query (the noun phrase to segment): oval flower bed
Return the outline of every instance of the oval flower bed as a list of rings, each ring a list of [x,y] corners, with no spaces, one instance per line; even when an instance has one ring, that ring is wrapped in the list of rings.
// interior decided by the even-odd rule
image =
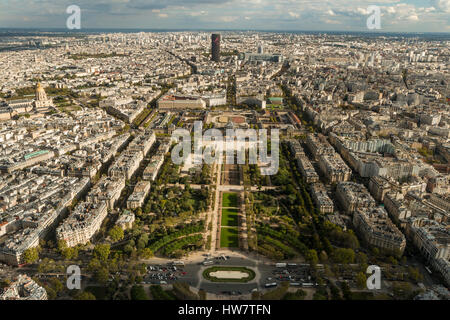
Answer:
[[[253,280],[256,275],[254,271],[248,268],[244,267],[228,267],[224,266],[222,267],[218,266],[216,267],[212,267],[204,270],[203,275],[204,278],[212,282],[236,282],[245,283]]]

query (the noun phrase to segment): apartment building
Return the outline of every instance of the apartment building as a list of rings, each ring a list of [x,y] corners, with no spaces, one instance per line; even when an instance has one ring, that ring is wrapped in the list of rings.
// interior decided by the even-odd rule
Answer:
[[[89,242],[92,237],[100,228],[103,221],[106,217],[108,212],[108,204],[104,201],[100,201],[95,203],[89,202],[85,202],[78,204],[69,216],[56,230],[56,234],[57,240],[61,240],[65,241],[68,247],[73,247],[79,244],[85,244]]]
[[[130,196],[127,201],[127,208],[130,209],[136,209],[142,206],[144,202],[144,201],[150,190],[150,182],[148,181],[141,181],[136,184],[134,191]]]
[[[319,159],[320,156],[325,154],[329,154],[333,155],[335,152],[334,148],[330,145],[325,136],[324,136],[320,134],[317,135],[313,134],[308,134],[306,141],[306,144],[308,148],[314,157],[315,159]]]
[[[377,247],[387,251],[402,254],[406,246],[406,238],[389,218],[387,213],[382,207],[374,208],[365,208],[358,208],[353,215],[353,224],[361,238],[369,245]]]
[[[119,216],[119,217],[117,221],[116,220],[116,225],[120,226],[123,230],[131,229],[135,220],[135,214],[130,211],[126,210]]]
[[[352,170],[347,166],[340,156],[336,153],[332,154],[324,154],[320,156],[319,165],[322,172],[331,183],[344,182],[350,180],[352,174]]]
[[[313,200],[318,208],[319,208],[320,213],[325,214],[334,212],[334,206],[333,202],[329,197],[323,184],[319,183],[314,183],[316,184],[311,185],[311,192]]]
[[[307,183],[314,183],[319,181],[319,177],[310,161],[309,160],[307,156],[303,155],[302,156],[298,156],[296,159],[297,165],[302,175]]]
[[[336,196],[339,202],[344,209],[347,213],[351,213],[355,212],[359,208],[373,208],[377,206],[375,201],[367,190],[362,184],[358,184],[353,182],[340,182],[337,186]]]
[[[125,178],[118,178],[102,177],[99,182],[95,185],[89,193],[87,197],[87,201],[89,201],[93,203],[97,203],[104,202],[107,204],[107,209],[112,210],[114,207],[115,202],[119,199],[122,191],[125,187]]]
[[[151,158],[150,162],[146,168],[145,169],[143,175],[143,179],[149,181],[155,181],[156,178],[160,169],[164,162],[164,156],[162,155],[156,155]]]
[[[47,300],[47,293],[45,289],[41,287],[33,280],[27,275],[21,275],[16,278],[5,288],[4,288],[2,292],[0,288],[0,300]]]
[[[171,110],[194,109],[206,109],[207,104],[204,100],[198,97],[194,97],[177,95],[173,95],[169,94],[162,97],[158,100],[158,109],[163,110]]]

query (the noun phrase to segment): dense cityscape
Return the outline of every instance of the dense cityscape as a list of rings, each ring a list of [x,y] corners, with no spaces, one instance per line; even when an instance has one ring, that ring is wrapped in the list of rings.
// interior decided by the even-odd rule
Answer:
[[[450,300],[450,38],[407,35],[340,33],[289,33],[236,31],[206,32],[183,31],[178,32],[2,33],[0,48],[0,300]],[[207,164],[189,153],[181,164],[174,163],[175,134],[181,130],[193,136],[197,124],[205,131],[225,132],[280,132],[278,171],[273,175],[263,174],[269,163],[263,159],[251,163],[249,140],[232,150],[231,160],[219,153],[220,160]],[[368,288],[368,267],[377,266],[382,273],[379,288]],[[80,267],[81,287],[69,288],[69,266]],[[200,150],[215,149],[216,144],[203,141]],[[237,162],[239,149],[248,155],[243,163]],[[271,138],[267,146],[273,152],[276,141]]]

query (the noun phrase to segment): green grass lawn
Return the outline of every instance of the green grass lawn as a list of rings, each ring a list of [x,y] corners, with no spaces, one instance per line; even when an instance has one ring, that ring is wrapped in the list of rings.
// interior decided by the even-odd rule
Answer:
[[[236,209],[222,209],[222,215],[221,224],[222,226],[237,227],[238,225],[238,210]]]
[[[239,247],[238,234],[238,230],[237,228],[233,228],[225,227],[226,228],[221,228],[221,232],[220,245],[223,248],[235,248]]]
[[[225,193],[223,194],[222,207],[237,207],[238,205],[238,198],[236,193]]]
[[[244,267],[213,267],[206,269],[203,273],[203,277],[208,280],[214,282],[232,282],[245,283],[251,281],[255,278],[256,275],[254,271],[248,268]],[[239,271],[247,274],[248,276],[246,278],[240,279],[229,279],[217,278],[209,274],[219,271]]]

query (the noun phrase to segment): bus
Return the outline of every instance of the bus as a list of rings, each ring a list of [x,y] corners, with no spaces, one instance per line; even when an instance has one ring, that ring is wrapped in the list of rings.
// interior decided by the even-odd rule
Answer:
[[[302,285],[303,287],[308,288],[314,287],[314,284],[312,283],[303,283]]]
[[[276,287],[277,285],[277,283],[268,283],[266,284],[265,285],[266,288]]]
[[[208,261],[204,261],[203,264],[204,266],[213,265],[214,263],[215,262],[210,260]]]

